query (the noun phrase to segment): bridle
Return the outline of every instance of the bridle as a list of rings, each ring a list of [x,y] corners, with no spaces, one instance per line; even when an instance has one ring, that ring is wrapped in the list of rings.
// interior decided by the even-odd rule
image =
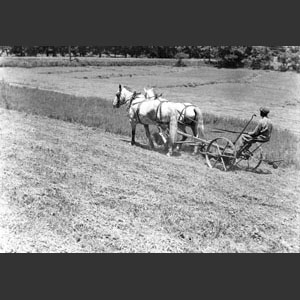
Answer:
[[[116,93],[117,101],[116,107],[119,108],[123,103],[121,105],[120,101],[121,102],[120,96],[121,98],[121,91],[120,91]]]

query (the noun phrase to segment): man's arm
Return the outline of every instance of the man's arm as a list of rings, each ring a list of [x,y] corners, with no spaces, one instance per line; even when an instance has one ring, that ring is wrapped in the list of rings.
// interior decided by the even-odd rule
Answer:
[[[259,135],[262,128],[262,125],[260,121],[259,123],[254,130],[255,131],[249,132],[247,133],[251,136],[257,136]]]

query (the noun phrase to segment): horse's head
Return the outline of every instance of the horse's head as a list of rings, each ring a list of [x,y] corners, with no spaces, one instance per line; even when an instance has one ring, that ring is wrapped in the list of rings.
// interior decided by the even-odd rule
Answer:
[[[157,99],[161,98],[163,94],[162,93],[158,94],[154,91],[154,88],[144,88],[145,96],[146,99]]]
[[[156,95],[153,88],[144,88],[145,96],[146,99],[155,99],[156,97]]]
[[[113,106],[114,108],[118,108],[122,105],[125,104],[128,99],[129,95],[131,92],[125,87],[120,84],[119,83],[119,88],[116,94],[113,102]]]

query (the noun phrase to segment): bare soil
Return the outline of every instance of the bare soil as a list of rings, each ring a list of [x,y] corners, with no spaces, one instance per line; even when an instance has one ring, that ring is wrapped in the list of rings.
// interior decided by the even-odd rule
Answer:
[[[152,151],[145,145],[132,147],[127,139],[121,136],[108,134],[100,130],[33,115],[0,109],[0,174],[1,178],[0,199],[0,252],[299,252],[300,222],[299,218],[300,200],[300,190],[299,171],[291,169],[273,169],[263,164],[256,173],[241,171],[224,172],[207,167],[203,158],[185,152],[169,158],[160,148]]]

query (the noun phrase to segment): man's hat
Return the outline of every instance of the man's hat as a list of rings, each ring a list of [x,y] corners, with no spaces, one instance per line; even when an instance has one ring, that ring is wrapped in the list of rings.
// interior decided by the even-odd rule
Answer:
[[[267,115],[270,111],[269,109],[265,107],[261,107],[260,110],[261,112]]]

